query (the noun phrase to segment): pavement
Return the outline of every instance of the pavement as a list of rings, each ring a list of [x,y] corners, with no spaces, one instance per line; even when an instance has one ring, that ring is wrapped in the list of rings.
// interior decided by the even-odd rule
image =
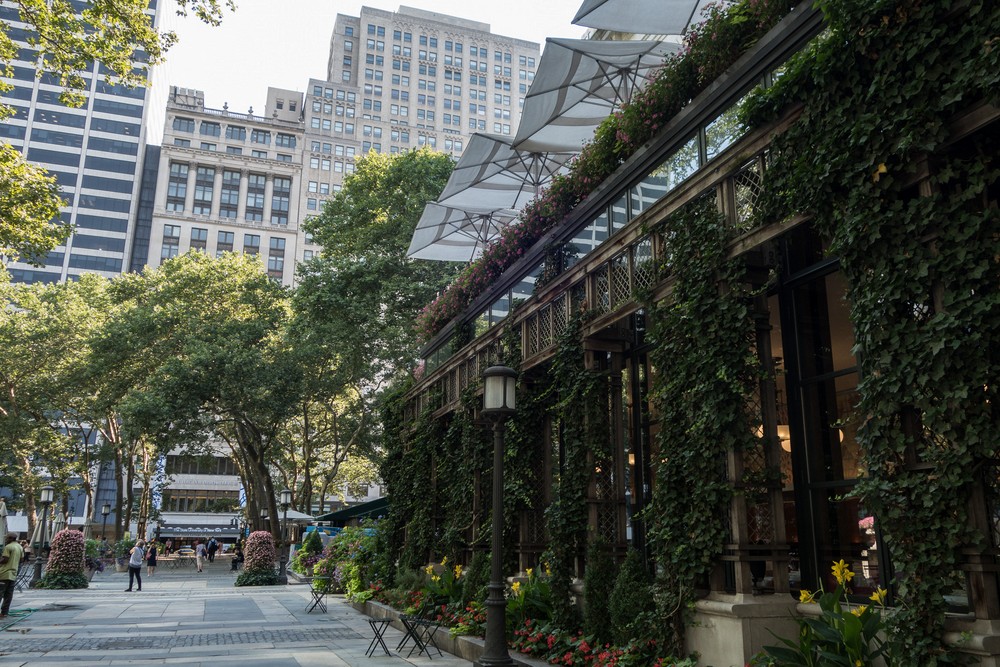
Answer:
[[[309,588],[303,584],[236,588],[228,560],[206,565],[205,572],[197,573],[193,567],[177,570],[158,568],[154,576],[143,575],[142,591],[126,592],[129,575],[108,569],[95,575],[88,589],[48,591],[31,589],[15,593],[10,617],[0,622],[0,665],[27,665],[38,667],[57,665],[116,665],[251,666],[396,667],[408,665],[468,666],[472,663],[449,654],[428,656],[393,652],[403,634],[391,627],[386,630],[385,641],[392,655],[387,656],[379,649],[371,659],[364,655],[373,636],[367,617],[353,608],[342,596],[328,596],[328,612],[304,611],[311,600]]]

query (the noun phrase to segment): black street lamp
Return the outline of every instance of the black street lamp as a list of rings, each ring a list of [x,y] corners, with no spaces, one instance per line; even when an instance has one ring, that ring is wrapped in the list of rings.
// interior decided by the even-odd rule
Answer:
[[[280,555],[279,584],[288,584],[286,567],[288,556],[287,517],[288,510],[292,500],[292,491],[286,488],[280,492],[280,502],[283,512],[283,519],[281,528],[282,542]]]
[[[106,524],[107,518],[111,511],[111,507],[109,503],[105,503],[102,507],[101,511],[102,519],[102,539],[105,540],[107,539],[106,528]]]
[[[40,503],[43,505],[41,534],[35,561],[33,576],[29,586],[34,587],[40,582],[42,576],[42,571],[43,559],[42,554],[46,540],[46,525],[49,507],[53,501],[54,497],[54,487],[47,485],[40,488]]]
[[[487,614],[484,653],[474,664],[483,667],[511,667],[515,664],[508,653],[506,637],[506,608],[505,587],[502,571],[503,525],[503,466],[505,421],[516,409],[515,395],[517,374],[513,369],[503,366],[491,366],[484,371],[484,401],[483,414],[493,420],[494,444],[492,519],[491,575],[488,598],[486,602]]]

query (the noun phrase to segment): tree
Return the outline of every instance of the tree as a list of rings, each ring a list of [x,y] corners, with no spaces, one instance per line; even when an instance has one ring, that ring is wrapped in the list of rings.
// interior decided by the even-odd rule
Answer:
[[[146,12],[149,0],[91,0],[79,13],[69,0],[11,0],[20,20],[27,25],[26,39],[38,70],[57,79],[62,89],[60,99],[65,105],[79,107],[85,102],[88,82],[85,76],[99,62],[109,73],[106,78],[129,88],[145,83],[148,67],[161,63],[167,50],[176,40],[174,32],[157,32]],[[0,145],[0,262],[19,258],[38,264],[47,252],[65,242],[72,230],[56,220],[63,202],[54,179],[44,169],[25,163],[19,151],[6,142]],[[201,20],[214,25],[220,22],[225,8],[235,9],[234,0],[176,0],[179,14],[192,13]],[[11,62],[20,52],[9,23],[0,20],[0,75],[12,77]],[[0,120],[11,115],[13,109],[0,103]],[[11,84],[0,81],[0,93],[12,90]]]

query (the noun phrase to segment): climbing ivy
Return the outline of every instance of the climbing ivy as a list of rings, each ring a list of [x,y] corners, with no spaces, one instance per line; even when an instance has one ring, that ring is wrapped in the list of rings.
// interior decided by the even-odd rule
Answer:
[[[656,480],[652,500],[644,515],[650,542],[661,572],[656,583],[656,599],[668,652],[682,652],[687,611],[729,537],[726,520],[732,491],[727,468],[728,452],[755,445],[749,404],[759,373],[753,355],[753,321],[743,285],[745,267],[742,261],[728,259],[727,248],[730,236],[711,196],[692,202],[667,219],[661,233],[670,246],[669,256],[680,258],[671,270],[673,281],[669,299],[652,307],[648,337],[651,344],[650,363],[657,369],[650,397],[654,410],[661,418],[653,458]]]
[[[773,120],[792,104],[805,104],[801,117],[772,144],[760,215],[762,221],[781,219],[792,212],[810,215],[818,232],[829,239],[846,277],[861,373],[858,438],[868,476],[857,487],[866,506],[874,512],[890,549],[902,605],[891,617],[902,664],[933,665],[952,660],[944,641],[945,594],[959,563],[959,545],[982,544],[987,536],[971,533],[967,510],[974,483],[990,475],[995,484],[1000,426],[997,409],[1000,375],[1000,223],[996,209],[985,206],[1000,174],[996,133],[982,132],[972,141],[950,146],[951,124],[959,113],[981,102],[1000,104],[1000,4],[985,1],[931,2],[823,0],[819,3],[830,26],[823,38],[791,60],[776,87],[756,95],[747,108],[751,125]],[[929,177],[917,186],[923,167]]]

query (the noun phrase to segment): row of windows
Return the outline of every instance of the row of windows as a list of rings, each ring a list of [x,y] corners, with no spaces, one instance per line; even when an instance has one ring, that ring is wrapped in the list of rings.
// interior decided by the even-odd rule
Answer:
[[[334,172],[339,173],[354,173],[355,169],[355,165],[350,162],[336,161],[325,158],[312,157],[310,160],[310,168],[325,171],[331,171],[331,167]],[[377,135],[381,137],[381,132]]]
[[[311,141],[311,151],[317,153],[332,153],[338,156],[354,157],[356,150],[353,146],[346,146],[338,144],[335,145],[327,142]]]
[[[212,121],[201,121],[198,129],[201,136],[216,137],[222,137],[222,124]],[[180,117],[175,117],[172,126],[175,131],[194,133],[196,120],[190,118]],[[241,126],[227,125],[225,132],[226,139],[232,141],[245,141],[247,136],[246,128]],[[266,130],[254,129],[250,133],[250,143],[266,145],[271,145],[271,132]],[[275,143],[276,147],[292,148],[296,147],[296,136],[284,133],[275,133]]]
[[[267,150],[252,149],[250,152],[251,157],[262,159],[269,159],[270,155]],[[201,141],[198,147],[202,150],[214,152],[218,150],[219,146],[215,143]],[[233,155],[244,155],[243,148],[236,146],[225,146],[225,153]],[[192,147],[192,141],[188,139],[178,138],[174,138],[173,145],[181,147]],[[281,162],[293,162],[293,158],[292,154],[277,153],[275,159]]]
[[[356,100],[356,93],[339,89],[335,91],[332,88],[324,87],[320,85],[313,85],[313,96],[317,97],[321,97],[328,100],[332,100],[335,98],[340,101],[355,102]]]

